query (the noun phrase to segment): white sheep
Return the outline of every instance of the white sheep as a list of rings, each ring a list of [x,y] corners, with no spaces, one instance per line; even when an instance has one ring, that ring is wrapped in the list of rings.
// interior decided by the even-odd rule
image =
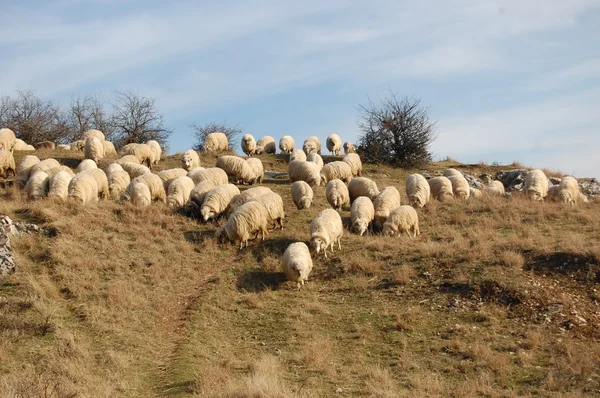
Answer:
[[[536,201],[543,201],[547,194],[548,190],[548,180],[546,176],[542,170],[536,169],[528,172],[525,179],[524,189],[523,190],[526,196],[530,199]]]
[[[478,199],[482,198],[483,194],[484,193],[480,190],[476,188],[472,187],[470,187],[470,198],[473,199]]]
[[[50,177],[48,187],[48,198],[59,201],[65,201],[68,196],[68,188],[71,180],[74,176],[65,171],[61,171]]]
[[[122,163],[121,166],[129,175],[131,179],[134,179],[142,175],[149,174],[151,174],[151,171],[145,166],[140,164],[132,163]]]
[[[311,140],[315,142],[317,146],[317,153],[320,154],[321,154],[321,143],[320,139],[316,136],[311,136],[307,138],[307,140]]]
[[[40,160],[37,156],[31,155],[26,155],[21,161],[17,167],[16,171],[17,177],[15,181],[18,187],[23,188],[29,179],[31,174],[31,170],[34,165],[40,162]]]
[[[282,153],[289,154],[291,154],[295,149],[295,143],[294,138],[288,135],[284,135],[286,136],[281,137],[279,143],[279,147]]]
[[[103,141],[104,153],[104,157],[115,157],[117,156],[117,152],[114,145],[111,141],[105,141],[107,140]]]
[[[107,176],[109,185],[109,193],[111,199],[117,200],[126,189],[131,181],[130,175],[124,170],[113,169]]]
[[[204,142],[204,151],[211,153],[218,153],[226,151],[229,149],[229,145],[227,137],[224,133],[220,132],[216,132],[207,135]]]
[[[317,164],[319,168],[319,171],[322,170],[323,166],[324,166],[324,162],[322,158],[319,154],[315,153],[311,153],[306,157],[306,161],[308,161],[313,162]]]
[[[489,195],[496,196],[504,196],[505,194],[505,190],[504,186],[502,182],[497,180],[493,180],[495,181],[491,181],[484,189],[484,192]]]
[[[124,146],[121,150],[121,156],[129,155],[133,155],[138,159],[140,164],[145,164],[150,170],[155,159],[154,156],[154,152],[149,145],[145,144],[132,143]]]
[[[394,186],[389,186],[382,190],[373,202],[374,208],[374,226],[380,231],[384,223],[387,219],[392,211],[401,205],[400,194],[398,190]]]
[[[201,166],[200,159],[198,154],[195,150],[191,149],[189,149],[184,152],[181,159],[182,168],[188,171]]]
[[[337,134],[332,134],[327,137],[326,144],[327,149],[331,152],[333,156],[339,156],[340,152],[342,148],[342,142],[341,137]]]
[[[206,195],[209,191],[215,188],[215,184],[210,180],[204,180],[195,185],[195,186],[191,192],[189,199],[185,206],[185,212],[189,215],[195,218],[200,218],[200,210]]]
[[[147,185],[143,183],[138,181],[133,181],[130,190],[130,200],[134,207],[146,207],[150,205],[152,201],[152,196],[150,190]]]
[[[255,153],[258,155],[265,153],[266,154],[275,154],[276,152],[276,147],[274,138],[271,136],[263,136],[257,143]]]
[[[420,234],[418,223],[418,216],[416,211],[413,207],[406,205],[402,205],[393,210],[388,217],[383,226],[383,234],[386,236],[393,236],[397,234],[399,236],[405,233],[409,236],[415,237]]]
[[[16,167],[14,158],[13,153],[7,150],[0,150],[0,177],[4,178],[8,178],[16,175]]]
[[[337,241],[340,251],[341,249],[341,239],[343,235],[343,227],[342,220],[338,212],[332,209],[325,209],[318,214],[312,221],[310,225],[310,242],[317,255],[322,249],[326,259],[327,257],[327,248],[330,247],[333,253],[334,245]]]
[[[291,186],[291,194],[293,201],[296,206],[298,210],[307,209],[311,207],[313,199],[314,194],[312,188],[304,181],[295,181]]]
[[[371,224],[374,219],[375,212],[373,203],[369,197],[364,196],[360,196],[353,201],[351,208],[351,230],[356,233],[362,236],[370,228]]]
[[[120,201],[124,202],[131,200],[131,192],[136,183],[140,183],[145,184],[149,189],[152,201],[159,201],[166,204],[166,194],[164,188],[163,182],[158,175],[152,173],[148,173],[139,176],[132,179],[130,183],[123,193],[121,194]]]
[[[38,171],[31,174],[31,176],[25,185],[25,189],[30,200],[35,200],[40,199],[47,196],[48,190],[49,178],[47,173],[43,171]]]
[[[68,199],[78,202],[82,204],[94,203],[98,201],[98,184],[96,178],[90,173],[84,172],[76,174],[71,180],[68,187]]]
[[[160,161],[162,153],[162,149],[159,143],[155,140],[150,140],[145,143],[150,147],[154,154],[154,164],[156,164]]]
[[[291,184],[297,181],[304,181],[309,184],[312,188],[321,184],[322,178],[316,163],[299,160],[294,160],[288,164],[288,172]]]
[[[38,150],[54,150],[56,147],[54,142],[50,141],[45,141],[35,144],[35,148]]]
[[[115,171],[124,171],[123,167],[119,164],[114,162],[112,163],[111,163],[105,168],[105,172],[107,175],[108,178],[112,172],[113,173]]]
[[[70,145],[66,144],[58,144],[56,147],[57,150],[68,151],[70,151]],[[15,148],[16,150],[16,145]]]
[[[352,172],[352,176],[361,176],[362,174],[362,162],[359,155],[355,153],[348,153],[341,161],[345,162],[350,165]]]
[[[421,208],[428,204],[430,199],[431,193],[430,186],[425,177],[420,174],[412,174],[407,177],[406,184],[406,192],[409,202],[412,206]]]
[[[90,174],[96,179],[97,183],[98,191],[98,195],[100,199],[106,199],[110,196],[108,179],[104,171],[101,169],[95,168],[97,169],[91,169],[85,170],[77,174]]]
[[[0,131],[0,150],[4,150],[8,151],[12,153],[16,144],[16,138],[15,134],[11,129],[7,128],[2,128]]]
[[[226,212],[229,206],[231,201],[235,196],[240,194],[239,188],[232,184],[224,184],[226,185],[221,185],[214,188],[206,194],[205,198],[200,210],[201,215],[204,222],[217,218],[222,214]]]
[[[328,202],[333,208],[337,210],[341,210],[345,206],[350,205],[350,200],[348,188],[340,179],[334,179],[329,181],[326,187],[326,198]]]
[[[296,283],[298,290],[307,281],[313,267],[313,263],[308,246],[302,242],[296,242],[289,245],[284,252],[282,260],[282,268],[288,280]]]
[[[448,168],[443,171],[442,175],[448,178],[452,176],[456,176],[463,177],[463,174],[459,171],[453,168]]]
[[[289,162],[291,162],[295,160],[301,160],[305,161],[307,160],[307,156],[303,151],[298,149],[299,150],[296,150],[292,151],[289,157]]]
[[[262,184],[262,183],[264,179],[264,170],[263,165],[260,159],[256,158],[248,158],[250,159],[246,159],[246,161],[252,172],[252,182],[250,182],[250,184],[257,183]]]
[[[85,142],[84,140],[78,140],[69,144],[70,146],[70,150],[73,151],[84,152]]]
[[[35,148],[34,147],[29,145],[25,142],[23,140],[16,138],[15,142],[14,151],[18,151],[35,150]],[[31,148],[31,149],[29,148],[30,146]]]
[[[249,237],[261,235],[263,240],[268,233],[267,229],[268,217],[267,210],[264,205],[258,202],[249,202],[239,207],[228,219],[226,224],[218,228],[215,234],[219,244],[226,238],[235,244],[239,243],[240,251],[245,245],[247,248]]]
[[[106,141],[105,140],[105,136],[100,130],[94,129],[90,129],[85,132],[82,137],[82,141],[84,141],[85,142],[88,138],[93,137],[97,138],[100,142]]]
[[[433,198],[443,203],[445,200],[453,198],[452,183],[448,178],[443,176],[439,176],[428,180],[430,188],[431,194]]]
[[[225,156],[221,156],[217,159],[216,166],[224,170],[233,183],[249,184],[254,182],[254,174],[248,163],[245,159],[236,156],[226,155]]]
[[[345,142],[343,146],[344,150],[344,154],[346,155],[350,153],[356,153],[356,149],[355,145],[347,141],[348,142]]]
[[[79,164],[76,169],[77,174],[78,173],[85,170],[97,168],[97,162],[92,159],[83,159]]]
[[[191,191],[194,189],[195,185],[192,179],[184,175],[184,176],[179,177],[172,180],[168,187],[167,198],[167,205],[171,207],[180,207],[185,205],[189,198]]]
[[[115,163],[122,165],[125,163],[129,163],[140,164],[140,162],[138,158],[136,156],[132,155],[125,155],[115,160]]]
[[[351,203],[353,203],[358,197],[363,196],[367,196],[372,202],[379,195],[379,191],[376,182],[366,177],[353,177],[348,186],[349,194]]]
[[[200,167],[198,167],[189,171],[187,175],[189,177],[193,180],[195,184],[205,180],[209,180],[213,182],[215,186],[224,185],[228,183],[228,177],[225,171],[218,167],[210,168],[205,169]]]
[[[32,175],[36,172],[40,171],[44,171],[45,172],[56,167],[60,167],[60,163],[56,160],[52,158],[48,158],[36,163],[32,167],[30,171],[31,176]]]
[[[452,175],[449,177],[447,177],[450,181],[452,185],[452,189],[454,197],[463,200],[468,200],[470,195],[470,187],[468,182],[462,174],[460,175]]]
[[[313,136],[311,136],[304,141],[303,146],[303,150],[306,155],[308,155],[311,153],[316,153],[321,154],[321,145],[320,141],[317,137]]]
[[[283,206],[283,201],[280,195],[276,193],[271,191],[257,196],[251,197],[248,202],[256,201],[262,203],[266,207],[268,214],[269,221],[274,228],[278,228],[283,231],[283,220],[285,217]]]
[[[158,173],[158,175],[164,183],[164,187],[165,191],[168,191],[169,184],[175,179],[179,177],[186,176],[189,172],[182,168],[172,168],[174,169],[170,169],[164,170]]]
[[[568,204],[576,205],[580,198],[580,190],[578,182],[574,177],[570,176],[566,176],[561,179],[559,186],[559,192],[558,196],[561,202]]]
[[[257,144],[254,138],[251,134],[246,134],[242,137],[241,142],[241,146],[243,153],[244,153],[248,156],[252,156],[254,153],[256,149]]]
[[[343,161],[336,161],[325,164],[321,170],[321,175],[324,182],[330,181],[334,179],[339,179],[348,184],[352,179],[353,175],[351,166],[347,163]]]
[[[57,173],[61,172],[62,171],[67,172],[69,175],[74,176],[75,174],[69,167],[64,165],[59,165],[61,166],[56,167],[46,170],[46,172],[50,178]]]
[[[266,193],[272,192],[271,189],[264,187],[253,187],[255,188],[250,188],[240,192],[240,194],[235,196],[231,201],[228,209],[227,214],[233,213],[238,207],[249,201],[253,197],[259,196]]]

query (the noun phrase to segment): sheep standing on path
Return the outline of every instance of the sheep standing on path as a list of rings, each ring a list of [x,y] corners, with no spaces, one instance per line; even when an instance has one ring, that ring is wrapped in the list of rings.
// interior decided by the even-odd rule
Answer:
[[[288,280],[296,283],[299,290],[307,280],[313,267],[313,263],[308,246],[302,242],[296,242],[289,245],[283,254],[282,263],[282,268]]]
[[[331,251],[333,252],[336,241],[340,250],[341,250],[341,238],[343,235],[343,226],[341,218],[338,212],[332,209],[325,209],[318,214],[312,221],[310,227],[310,238],[311,246],[315,249],[317,254],[322,250],[326,259],[327,257],[327,248],[331,246]]]
[[[333,156],[339,156],[340,152],[342,148],[342,142],[341,137],[337,134],[332,134],[327,137],[326,144],[327,149],[331,152]]]

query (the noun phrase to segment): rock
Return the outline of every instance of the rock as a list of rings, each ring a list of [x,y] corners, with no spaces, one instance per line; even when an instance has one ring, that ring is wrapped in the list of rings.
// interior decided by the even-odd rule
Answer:
[[[515,170],[503,171],[498,171],[496,175],[496,179],[502,182],[507,192],[518,192],[523,190],[526,174],[527,176],[528,171],[524,169],[513,169]]]
[[[595,178],[583,178],[578,180],[580,187],[582,193],[588,196],[600,196],[600,182]]]
[[[15,236],[19,236],[24,233],[35,233],[40,232],[40,227],[34,224],[29,224],[17,222],[13,222],[8,216],[0,216],[0,278],[16,271],[16,266],[12,252],[12,248],[10,242],[10,235]]]
[[[484,184],[477,178],[473,176],[466,174],[464,174],[464,178],[466,179],[469,184],[469,186],[475,188],[479,189],[483,189],[484,188]]]

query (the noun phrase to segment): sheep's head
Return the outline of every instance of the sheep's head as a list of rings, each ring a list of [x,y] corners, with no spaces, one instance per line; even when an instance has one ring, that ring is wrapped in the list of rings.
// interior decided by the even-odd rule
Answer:
[[[537,190],[531,188],[527,190],[526,194],[529,199],[535,201],[542,201],[543,199],[539,193],[538,194]]]
[[[368,229],[368,224],[366,221],[362,220],[358,220],[353,224],[352,228],[353,232],[362,236]]]
[[[575,203],[575,199],[572,194],[568,189],[562,189],[559,194],[561,202],[565,203],[566,204],[573,204]]]
[[[220,244],[226,242],[226,238],[228,237],[226,233],[225,228],[223,225],[216,230],[215,235],[216,238],[218,243]]]
[[[259,155],[263,153],[264,152],[264,148],[261,146],[257,146],[254,152],[254,154]]]
[[[312,199],[308,197],[304,197],[300,200],[299,205],[299,209],[308,209],[311,207],[312,203]]]
[[[317,149],[316,144],[312,141],[308,141],[310,142],[306,142],[303,146],[303,151],[304,151],[306,155],[309,155],[311,153],[317,153]]]
[[[192,160],[189,156],[185,155],[184,155],[181,160],[182,164],[182,168],[188,171],[191,169],[192,164]]]
[[[327,184],[327,179],[325,175],[324,174],[320,174],[320,181],[319,185],[324,186],[328,185]]]
[[[382,232],[384,236],[394,236],[398,231],[398,227],[394,225],[391,223],[385,222],[383,226],[383,230]]]
[[[422,199],[419,195],[410,195],[409,197],[409,201],[413,206],[418,207],[423,207],[425,204]]]
[[[322,250],[325,252],[328,245],[324,237],[320,236],[312,236],[311,239],[311,244],[313,248],[316,252],[317,254]]]
[[[215,213],[212,209],[207,206],[205,206],[201,208],[201,215],[204,222],[206,222],[215,217]]]

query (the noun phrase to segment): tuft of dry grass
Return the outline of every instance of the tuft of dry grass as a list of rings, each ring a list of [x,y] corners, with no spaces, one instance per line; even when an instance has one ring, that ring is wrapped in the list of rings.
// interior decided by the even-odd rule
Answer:
[[[525,260],[523,256],[519,253],[509,250],[502,253],[502,261],[505,266],[514,268],[519,269],[523,269],[525,264]]]

